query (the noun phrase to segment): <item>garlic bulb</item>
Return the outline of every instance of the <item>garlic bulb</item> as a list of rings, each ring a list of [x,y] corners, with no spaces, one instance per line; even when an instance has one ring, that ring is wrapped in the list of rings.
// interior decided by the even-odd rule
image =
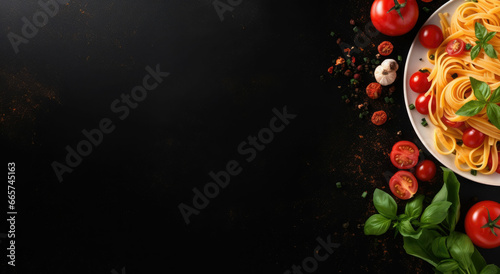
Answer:
[[[395,80],[397,75],[395,70],[389,70],[385,68],[381,65],[379,65],[375,70],[374,75],[377,82],[383,86],[387,86],[392,84]]]
[[[398,63],[393,59],[387,59],[383,61],[380,66],[381,66],[385,69],[391,71],[397,71],[399,67]]]

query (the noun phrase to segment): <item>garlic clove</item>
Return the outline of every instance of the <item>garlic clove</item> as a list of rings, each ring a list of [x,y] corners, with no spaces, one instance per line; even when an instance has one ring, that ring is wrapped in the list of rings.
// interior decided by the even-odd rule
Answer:
[[[381,64],[382,67],[387,70],[392,71],[397,71],[399,68],[399,66],[397,62],[393,59],[385,59]]]
[[[393,84],[396,79],[397,75],[395,71],[388,70],[386,69],[381,65],[379,65],[375,70],[374,75],[377,82],[383,86],[387,86]]]

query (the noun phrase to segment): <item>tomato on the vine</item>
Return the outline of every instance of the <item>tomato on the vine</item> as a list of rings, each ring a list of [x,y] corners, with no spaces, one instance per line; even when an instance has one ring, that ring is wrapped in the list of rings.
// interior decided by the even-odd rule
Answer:
[[[434,25],[427,25],[421,28],[418,36],[419,38],[420,43],[426,48],[431,49],[437,48],[443,41],[443,35],[442,31],[438,26]]]
[[[394,166],[400,169],[409,169],[413,167],[417,164],[419,156],[419,151],[416,145],[409,141],[400,141],[395,143],[390,154],[391,161]]]
[[[500,152],[499,150],[497,160],[498,162],[496,170],[497,173],[500,173]],[[493,159],[491,153],[488,160],[488,165],[490,169],[492,168],[493,164]]]
[[[419,93],[423,93],[428,91],[430,89],[432,82],[427,79],[430,74],[428,71],[424,71],[420,70],[416,72],[411,76],[409,84],[411,89],[415,92]]]
[[[396,6],[394,0],[375,0],[372,5],[370,14],[372,22],[376,29],[382,33],[389,36],[399,36],[409,32],[414,27],[417,22],[419,14],[418,4],[417,4],[416,0],[397,0],[398,4]]]
[[[435,175],[437,170],[436,166],[433,161],[429,160],[425,160],[423,161],[417,165],[415,172],[416,177],[421,181],[429,181],[433,179]]]
[[[444,116],[442,117],[441,118],[442,122],[447,126],[453,128],[459,128],[464,125],[464,122],[457,122],[451,121]]]
[[[492,201],[481,201],[471,207],[465,217],[465,229],[467,234],[474,244],[482,248],[494,248],[500,246],[500,203]]]
[[[416,99],[415,103],[415,107],[418,112],[425,115],[429,114],[429,109],[428,107],[430,99],[430,96],[425,96],[425,93],[420,93]],[[436,108],[436,103],[434,98],[431,103],[431,108],[432,112],[435,112]]]
[[[483,144],[485,138],[485,134],[478,130],[472,127],[468,127],[470,128],[465,129],[462,136],[462,140],[464,144],[468,147],[472,148],[476,148]]]
[[[449,56],[457,56],[461,54],[465,51],[465,43],[463,40],[459,39],[454,39],[449,42],[448,42],[446,50]]]
[[[399,198],[405,200],[410,199],[417,192],[418,188],[418,183],[416,179],[413,174],[407,171],[397,171],[391,178],[389,184],[391,190],[394,195]]]

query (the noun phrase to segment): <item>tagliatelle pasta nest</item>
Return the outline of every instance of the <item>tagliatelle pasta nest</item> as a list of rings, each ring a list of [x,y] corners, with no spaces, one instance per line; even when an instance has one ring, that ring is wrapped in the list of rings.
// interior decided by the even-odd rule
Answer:
[[[436,127],[434,131],[434,146],[438,152],[445,155],[454,154],[454,161],[457,168],[462,171],[476,170],[484,174],[494,174],[499,164],[498,153],[500,142],[500,130],[488,120],[485,109],[471,117],[456,115],[457,111],[467,102],[475,99],[470,80],[471,77],[486,83],[494,90],[500,86],[500,60],[496,58],[490,58],[483,49],[473,61],[469,52],[456,56],[450,56],[446,51],[447,43],[455,39],[460,39],[472,45],[476,45],[475,26],[476,21],[484,26],[489,32],[498,32],[489,42],[499,53],[500,45],[500,0],[479,0],[476,2],[465,2],[458,7],[448,23],[449,14],[439,14],[444,40],[439,47],[428,52],[428,59],[434,66],[428,78],[433,83],[426,95],[435,99],[436,107],[435,111],[431,111],[431,102],[429,102],[429,119]],[[456,141],[462,139],[464,127],[458,128],[449,127],[441,120],[442,116],[453,122],[463,122],[466,127],[472,127],[487,135],[482,145],[473,149]],[[492,160],[491,168],[487,166],[490,156]],[[430,58],[431,54],[435,58]]]

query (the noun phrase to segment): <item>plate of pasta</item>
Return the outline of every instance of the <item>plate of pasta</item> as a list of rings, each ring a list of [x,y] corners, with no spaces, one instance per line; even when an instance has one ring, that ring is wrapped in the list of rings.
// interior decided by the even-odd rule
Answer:
[[[495,98],[500,98],[500,60],[493,55],[491,47],[500,57],[500,0],[477,0],[477,2],[467,2],[463,0],[451,0],[439,8],[427,21],[423,26],[434,25],[440,27],[444,39],[437,48],[429,49],[422,46],[417,35],[409,51],[404,71],[404,94],[406,107],[411,123],[419,138],[430,153],[444,165],[463,177],[482,184],[500,186],[500,134],[498,108],[492,104],[500,105]],[[429,89],[423,93],[428,99],[425,104],[428,114],[422,114],[413,108],[419,94],[410,88],[410,77],[419,70],[427,72],[427,81],[431,82]],[[461,40],[463,50],[461,54],[455,55],[449,52],[450,42]],[[489,36],[483,47],[479,46],[477,27],[478,23],[483,26],[484,36]],[[482,134],[478,142],[472,147],[468,133],[475,130]],[[465,104],[477,106],[473,113],[464,114]],[[484,107],[479,106],[471,101],[484,102]]]

